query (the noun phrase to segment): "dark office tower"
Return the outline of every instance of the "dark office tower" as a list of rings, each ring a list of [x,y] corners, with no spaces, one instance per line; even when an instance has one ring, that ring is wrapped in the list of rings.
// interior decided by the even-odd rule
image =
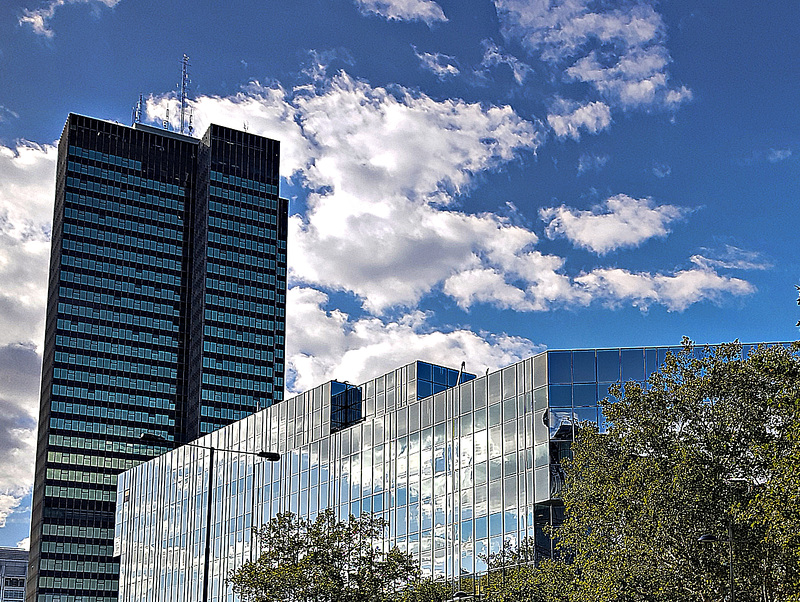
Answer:
[[[112,602],[116,599],[118,564],[112,556],[116,475],[144,460],[279,401],[283,398],[287,201],[278,197],[279,142],[213,125],[201,140],[138,124],[132,127],[70,114],[59,145],[34,494],[27,602]],[[142,441],[142,432],[160,436],[164,442]]]

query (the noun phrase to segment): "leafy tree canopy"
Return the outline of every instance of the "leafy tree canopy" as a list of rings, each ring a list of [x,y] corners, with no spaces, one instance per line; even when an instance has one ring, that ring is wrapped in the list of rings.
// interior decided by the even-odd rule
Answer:
[[[420,579],[418,566],[411,556],[395,548],[385,552],[379,544],[386,523],[378,516],[366,515],[340,522],[330,510],[320,514],[312,521],[287,513],[279,514],[255,532],[261,554],[257,560],[248,562],[230,573],[228,581],[234,593],[249,602],[391,602],[396,601],[421,602],[423,592],[434,593],[435,587],[428,581]],[[434,596],[424,599],[436,602],[442,602]]]

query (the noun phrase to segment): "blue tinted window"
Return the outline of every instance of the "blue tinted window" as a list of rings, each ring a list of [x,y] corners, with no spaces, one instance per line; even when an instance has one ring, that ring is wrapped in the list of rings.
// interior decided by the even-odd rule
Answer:
[[[597,402],[597,386],[594,382],[590,384],[576,384],[573,388],[573,398],[575,406],[594,406]]]
[[[620,363],[618,350],[597,351],[597,373],[598,381],[603,382],[616,382],[620,380]]]
[[[424,380],[417,380],[417,396],[421,399],[433,395],[433,388],[432,383]]]
[[[548,355],[548,384],[564,384],[572,382],[571,365],[571,352],[550,352]]]
[[[569,385],[551,385],[549,388],[549,403],[550,407],[571,407],[572,403],[572,387]]]
[[[429,381],[433,381],[432,369],[432,365],[422,362],[418,362],[418,379],[421,379]]]
[[[596,382],[595,355],[595,351],[577,351],[573,353],[573,382],[582,383]]]
[[[650,349],[645,349],[645,377],[649,378],[649,377],[653,372],[657,371],[659,367],[657,350],[653,348],[648,348]]]
[[[625,349],[621,351],[622,367],[622,380],[627,381],[633,380],[640,381],[645,380],[644,365],[644,355],[642,349]]]
[[[596,407],[591,408],[576,408],[574,411],[574,419],[576,423],[587,421],[589,421],[593,423],[597,423],[598,415],[598,411]]]

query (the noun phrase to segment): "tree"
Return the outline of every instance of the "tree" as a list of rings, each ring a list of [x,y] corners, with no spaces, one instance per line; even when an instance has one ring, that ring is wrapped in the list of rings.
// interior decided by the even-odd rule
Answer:
[[[286,512],[279,514],[255,532],[260,554],[257,560],[248,562],[230,573],[227,580],[235,594],[250,602],[386,602],[402,599],[420,583],[418,565],[409,554],[402,553],[396,548],[385,553],[379,546],[386,522],[380,518],[371,515],[351,516],[347,522],[337,520],[331,510],[319,514],[313,522]]]
[[[798,573],[800,550],[800,348],[779,346],[760,348],[743,360],[741,346],[737,343],[699,350],[686,340],[681,354],[668,356],[660,371],[651,376],[645,388],[632,382],[611,392],[619,401],[601,403],[609,425],[605,434],[589,424],[578,429],[572,459],[565,462],[566,488],[563,495],[567,518],[557,534],[561,551],[573,559],[574,580],[570,597],[573,602],[596,601],[722,600],[728,596],[727,542],[700,543],[699,536],[709,533],[725,540],[730,527],[733,533],[735,586],[738,602],[749,600],[800,600]]]

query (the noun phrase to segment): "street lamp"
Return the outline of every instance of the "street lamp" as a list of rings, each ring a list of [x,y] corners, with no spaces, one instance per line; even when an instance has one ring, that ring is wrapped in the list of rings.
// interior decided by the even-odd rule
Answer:
[[[208,602],[208,581],[210,558],[210,536],[212,512],[212,497],[214,489],[214,451],[255,456],[271,462],[280,461],[281,456],[278,452],[262,451],[256,452],[219,448],[192,443],[187,443],[188,446],[209,450],[209,471],[208,482],[209,490],[206,517],[206,527],[204,569],[203,591],[202,602]],[[144,432],[139,437],[142,442],[158,443],[169,442],[163,437],[154,433]],[[255,487],[255,479],[252,486]]]
[[[734,567],[733,563],[734,559],[733,548],[733,542],[734,544],[732,522],[729,518],[727,526],[728,536],[727,538],[720,538],[712,534],[704,534],[699,537],[698,542],[705,543],[718,543],[727,542],[729,550],[729,594],[730,602],[735,602],[734,575]]]

